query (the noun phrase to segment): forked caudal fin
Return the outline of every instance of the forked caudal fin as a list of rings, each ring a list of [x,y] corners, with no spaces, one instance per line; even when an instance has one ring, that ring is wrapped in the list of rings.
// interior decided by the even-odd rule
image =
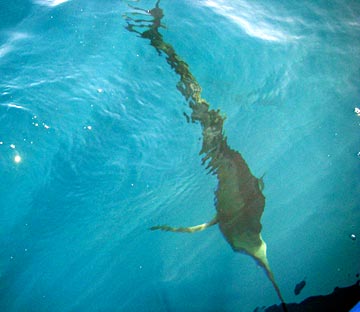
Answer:
[[[151,227],[150,230],[159,230],[166,231],[175,232],[192,233],[202,231],[218,223],[217,216],[215,216],[212,220],[206,223],[200,224],[195,226],[187,227],[173,227],[166,225],[160,225]]]

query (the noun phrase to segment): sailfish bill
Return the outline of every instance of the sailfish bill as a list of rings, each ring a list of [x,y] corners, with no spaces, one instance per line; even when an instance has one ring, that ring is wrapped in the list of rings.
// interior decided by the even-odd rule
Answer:
[[[180,78],[177,87],[188,103],[192,111],[191,120],[200,124],[202,129],[202,148],[200,154],[204,155],[202,160],[203,164],[207,164],[209,171],[217,177],[218,185],[215,195],[216,215],[212,220],[206,223],[189,227],[174,227],[166,225],[159,225],[149,228],[153,230],[160,230],[174,232],[192,233],[202,231],[218,223],[221,232],[234,251],[248,254],[264,269],[286,311],[286,305],[269,264],[266,253],[266,244],[261,236],[262,225],[260,221],[265,207],[265,198],[262,192],[264,186],[262,178],[258,179],[251,172],[246,162],[240,153],[230,148],[223,130],[223,125],[225,118],[218,110],[211,109],[209,104],[201,95],[201,87],[191,72],[187,63],[179,57],[175,50],[169,43],[165,42],[159,30],[162,26],[161,21],[164,15],[163,11],[159,6],[160,0],[158,0],[154,8],[149,10],[132,7],[135,11],[136,20],[126,15],[127,29],[131,32],[136,33],[139,37],[150,40],[150,44],[156,49],[159,54],[164,54],[167,62]],[[144,19],[137,18],[142,14]]]

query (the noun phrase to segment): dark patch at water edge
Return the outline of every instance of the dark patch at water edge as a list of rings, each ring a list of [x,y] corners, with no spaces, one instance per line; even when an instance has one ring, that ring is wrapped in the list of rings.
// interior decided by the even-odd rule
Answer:
[[[347,287],[339,288],[341,287],[336,287],[333,292],[327,295],[312,296],[306,299],[300,303],[292,303],[286,304],[288,312],[295,312],[328,311],[347,312],[355,306],[360,300],[360,281],[357,281],[355,284]],[[267,308],[256,308],[253,312],[282,312],[283,310],[282,305],[274,305]]]

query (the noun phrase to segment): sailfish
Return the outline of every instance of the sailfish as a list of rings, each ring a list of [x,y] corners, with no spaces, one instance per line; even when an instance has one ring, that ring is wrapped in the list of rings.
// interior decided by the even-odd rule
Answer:
[[[150,44],[155,48],[160,55],[164,54],[167,62],[180,78],[177,87],[188,103],[191,110],[191,121],[200,124],[202,129],[202,147],[200,153],[203,157],[202,162],[212,174],[216,176],[218,184],[215,194],[216,215],[209,222],[189,227],[175,227],[167,225],[157,225],[150,228],[152,230],[160,230],[174,232],[192,233],[202,231],[214,225],[218,224],[221,232],[234,251],[250,255],[264,269],[276,292],[282,304],[284,310],[286,311],[286,305],[269,264],[266,251],[266,244],[261,235],[261,218],[265,205],[265,197],[263,193],[263,180],[255,177],[241,154],[229,147],[223,128],[225,118],[219,110],[210,109],[210,105],[201,95],[202,88],[191,72],[188,65],[176,52],[172,45],[164,41],[159,29],[162,25],[161,20],[164,15],[158,0],[154,8],[150,10],[146,10],[131,6],[135,10],[134,14],[145,17],[134,19],[126,14],[127,30],[137,33],[139,37],[150,40]]]

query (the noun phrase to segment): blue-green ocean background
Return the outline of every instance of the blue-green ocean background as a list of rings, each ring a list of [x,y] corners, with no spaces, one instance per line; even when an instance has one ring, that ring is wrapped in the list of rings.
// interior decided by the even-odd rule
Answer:
[[[217,181],[201,164],[201,129],[198,124],[188,123],[184,115],[192,113],[176,87],[178,78],[166,62],[147,41],[126,30],[125,13],[133,11],[125,1],[102,0],[0,0],[0,311],[253,311],[256,307],[278,303],[276,294],[265,274],[250,257],[233,252],[216,226],[194,235],[147,231],[154,224],[193,225],[210,220],[214,214],[214,193]],[[164,38],[188,64],[203,89],[203,97],[226,116],[225,129],[229,145],[243,155],[256,177],[264,175],[266,206],[262,219],[264,239],[267,243],[269,261],[286,301],[298,302],[312,295],[328,294],[337,286],[349,286],[355,282],[360,269],[360,117],[355,113],[360,104],[360,1],[329,1],[167,0],[160,4],[164,11]],[[305,278],[307,285],[299,296],[294,295],[294,285]],[[154,7],[155,1],[145,0],[131,4],[147,9]]]

